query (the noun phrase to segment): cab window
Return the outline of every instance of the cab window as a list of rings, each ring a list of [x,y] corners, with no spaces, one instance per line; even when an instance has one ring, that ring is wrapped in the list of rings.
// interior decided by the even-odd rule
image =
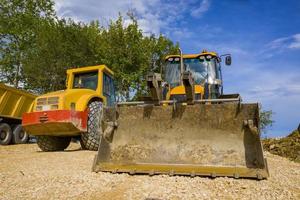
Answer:
[[[92,72],[76,74],[74,76],[73,88],[80,88],[96,90],[97,89],[98,81],[98,71],[94,71],[96,72]]]
[[[105,73],[103,73],[103,95],[106,97],[107,101],[107,105],[109,106],[113,106],[115,103],[115,94],[114,85],[112,77]]]

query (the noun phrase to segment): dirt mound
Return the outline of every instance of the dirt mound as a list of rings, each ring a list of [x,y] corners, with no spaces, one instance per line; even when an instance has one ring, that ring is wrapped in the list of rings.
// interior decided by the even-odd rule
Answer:
[[[276,138],[263,139],[263,143],[264,149],[274,154],[285,157],[289,158],[289,159],[300,163],[300,133],[297,129],[287,136],[288,137],[280,138],[276,139]]]

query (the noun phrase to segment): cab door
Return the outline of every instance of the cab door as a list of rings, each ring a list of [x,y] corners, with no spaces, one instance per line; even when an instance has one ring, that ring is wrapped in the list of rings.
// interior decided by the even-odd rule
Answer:
[[[106,73],[103,73],[103,94],[106,98],[106,106],[110,107],[114,106],[116,101],[115,100],[115,89],[113,79],[111,76]]]

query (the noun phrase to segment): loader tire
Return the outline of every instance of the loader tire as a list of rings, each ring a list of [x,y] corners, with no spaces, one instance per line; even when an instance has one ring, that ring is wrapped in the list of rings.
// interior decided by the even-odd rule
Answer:
[[[18,125],[14,128],[13,133],[12,142],[15,144],[24,144],[28,142],[29,138],[29,136],[23,128],[21,124]]]
[[[5,123],[1,123],[0,126],[0,144],[3,145],[7,145],[11,143],[12,137],[13,136],[12,131],[9,125]]]
[[[48,136],[36,136],[37,142],[37,144],[41,150],[46,152],[51,151],[62,151],[68,147],[70,143],[71,139],[71,137],[66,137]]]
[[[89,104],[88,122],[87,125],[87,132],[81,134],[81,143],[82,149],[97,151],[99,146],[100,137],[102,132],[101,128],[102,108],[102,102],[99,101],[95,101]]]

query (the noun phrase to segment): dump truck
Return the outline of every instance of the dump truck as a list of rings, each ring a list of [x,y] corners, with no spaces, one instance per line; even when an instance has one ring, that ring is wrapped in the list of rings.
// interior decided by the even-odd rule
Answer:
[[[33,106],[34,99],[36,98],[36,95],[30,93],[25,91],[8,86],[0,82],[0,145],[17,144],[22,144],[27,143],[29,139],[29,135],[25,132],[21,124],[22,118],[22,114],[26,112],[30,112],[32,110]]]
[[[231,55],[218,56],[215,52],[204,51],[196,54],[190,54],[170,55],[166,57],[162,73],[149,73],[146,78],[150,96],[142,101],[126,102],[119,102],[117,108],[108,108],[103,110],[103,120],[106,125],[100,138],[100,145],[92,167],[94,172],[123,172],[131,174],[147,174],[151,175],[158,174],[181,175],[197,176],[198,175],[214,177],[218,176],[241,177],[263,179],[269,176],[267,162],[264,157],[260,138],[259,123],[259,103],[243,103],[239,94],[224,94],[221,66],[222,57],[227,65],[231,64]]]
[[[66,90],[47,93],[36,98],[33,107],[33,111],[24,114],[22,123],[25,130],[32,135],[36,136],[37,140],[37,144],[42,151],[61,151],[67,148],[72,138],[78,138],[83,149],[92,150],[98,150],[101,125],[100,120],[103,106],[110,106],[114,104],[115,100],[113,77],[113,73],[106,65],[99,65],[95,66],[92,66],[76,68],[67,70]]]

